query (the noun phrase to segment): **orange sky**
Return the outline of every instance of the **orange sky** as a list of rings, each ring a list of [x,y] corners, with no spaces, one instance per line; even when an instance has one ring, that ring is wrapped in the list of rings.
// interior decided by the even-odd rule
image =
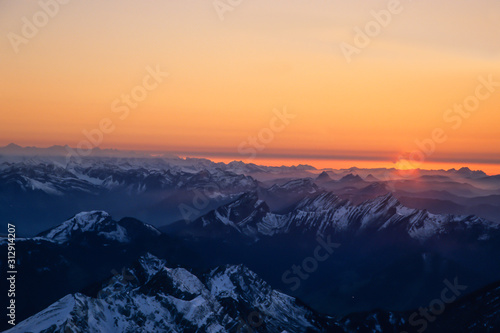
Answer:
[[[295,116],[256,152],[258,157],[304,160],[320,157],[320,161],[332,156],[349,158],[392,163],[418,149],[416,141],[429,140],[437,127],[447,136],[425,159],[424,164],[451,162],[455,165],[477,165],[487,162],[492,172],[500,173],[500,86],[491,92],[467,118],[451,112],[445,120],[447,110],[476,94],[480,76],[500,83],[500,2],[492,0],[401,1],[401,13],[391,15],[391,22],[372,38],[370,44],[347,62],[340,48],[342,42],[354,44],[355,27],[363,28],[374,19],[371,12],[386,9],[390,1],[358,1],[353,5],[340,0],[275,2],[264,0],[243,1],[220,19],[212,1],[71,1],[61,7],[36,34],[15,48],[11,42],[13,34],[23,37],[23,17],[32,22],[42,9],[38,3],[9,0],[0,3],[1,58],[0,63],[0,146],[13,142],[22,145],[48,146],[60,143],[75,146],[87,138],[82,132],[97,129],[102,119],[111,119],[113,130],[103,134],[98,146],[104,148],[159,150],[229,156],[244,160],[248,157],[240,148],[252,148],[248,137],[257,136],[274,121],[273,109],[285,109]],[[157,67],[170,74],[125,116],[112,110],[113,102],[142,83],[149,67]]]

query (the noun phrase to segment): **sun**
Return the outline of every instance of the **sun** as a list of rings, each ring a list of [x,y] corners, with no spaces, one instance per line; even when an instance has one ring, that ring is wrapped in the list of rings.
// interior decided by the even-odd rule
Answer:
[[[398,170],[398,174],[405,177],[417,175],[419,171],[418,166],[406,159],[400,159],[396,162],[394,167]]]
[[[399,170],[410,170],[415,169],[411,164],[411,162],[405,159],[399,159],[395,164],[395,168]]]

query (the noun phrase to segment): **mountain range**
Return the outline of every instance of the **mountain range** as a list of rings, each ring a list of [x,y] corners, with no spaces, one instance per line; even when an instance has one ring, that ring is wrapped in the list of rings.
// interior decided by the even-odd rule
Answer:
[[[142,253],[137,248],[138,244],[148,244],[147,248],[154,250],[156,246],[165,247],[169,243],[170,248],[162,256],[179,259],[183,256],[187,258],[185,244],[171,243],[171,238],[149,225],[132,219],[115,221],[105,212],[93,211],[78,214],[71,219],[31,239],[19,239],[17,244],[21,249],[20,264],[21,268],[32,268],[34,272],[22,272],[36,284],[25,299],[35,301],[49,295],[53,299],[47,307],[36,312],[7,332],[172,332],[398,332],[403,330],[414,332],[423,327],[423,318],[414,316],[419,310],[355,312],[344,316],[322,314],[297,299],[271,287],[265,280],[244,265],[226,265],[204,269],[183,267],[170,259],[160,259],[146,250]],[[453,327],[453,332],[494,332],[499,326],[500,282],[487,286],[454,300],[436,320],[425,324],[429,332],[443,332]],[[119,272],[111,270],[113,274],[89,284],[85,287],[71,286],[69,294],[62,290],[61,282],[75,280],[66,275],[89,259],[98,267],[115,267],[118,262],[128,261]],[[38,262],[41,258],[52,259],[60,257],[59,263]],[[50,281],[38,281],[45,273],[51,277]],[[41,290],[50,285],[49,293],[41,296]],[[20,291],[27,286],[20,280]],[[77,251],[80,255],[79,259],[72,257]],[[53,279],[61,275],[60,281]]]
[[[29,153],[0,156],[0,220],[16,225],[16,256],[19,272],[16,283],[18,325],[12,331],[55,332],[136,331],[189,332],[414,332],[425,326],[428,332],[446,332],[446,327],[452,327],[454,332],[496,332],[497,326],[500,273],[500,178],[469,169],[402,172],[394,169],[317,169],[304,165],[292,167],[268,167],[240,162],[218,163],[203,159],[183,159],[173,156],[93,156],[75,159],[53,154],[35,156]],[[465,288],[432,320],[422,316],[421,309],[431,308],[452,283]],[[7,251],[7,240],[0,237],[0,247]],[[7,290],[7,281],[2,279],[0,288]],[[10,328],[3,322],[0,329]]]
[[[82,158],[78,161],[60,159],[56,156],[0,156],[0,218],[2,222],[17,221],[19,225],[19,233],[24,236],[32,236],[52,226],[54,221],[63,220],[80,211],[105,210],[116,216],[133,216],[159,227],[182,219],[192,221],[247,192],[257,191],[274,213],[284,213],[312,192],[328,191],[355,204],[390,193],[407,207],[426,210],[435,214],[474,215],[496,222],[500,222],[500,178],[465,169],[442,171],[421,171],[410,178],[393,169],[349,169],[320,171],[308,166],[290,167],[267,167],[239,162],[217,163],[202,159],[183,159],[171,157],[94,157]],[[23,201],[30,202],[30,210],[24,209]]]

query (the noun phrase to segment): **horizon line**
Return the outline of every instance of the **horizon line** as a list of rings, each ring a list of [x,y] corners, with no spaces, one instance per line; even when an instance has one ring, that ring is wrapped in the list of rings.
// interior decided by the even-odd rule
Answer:
[[[143,150],[139,149],[131,150],[125,149],[93,147],[90,151],[101,152],[104,154],[108,151],[114,153],[109,155],[93,156],[94,157],[118,157],[112,154],[120,154],[125,155],[120,157],[127,157],[160,158],[175,157],[185,160],[190,158],[201,159],[205,159],[215,163],[222,163],[227,164],[231,162],[239,162],[269,167],[277,167],[310,166],[317,170],[324,170],[328,169],[337,170],[362,169],[372,169],[403,170],[397,167],[397,162],[382,155],[375,155],[377,152],[372,152],[373,156],[351,154],[353,155],[329,155],[313,154],[309,155],[299,154],[260,153],[256,158],[246,158],[241,154],[231,152],[203,151],[165,150]],[[466,169],[474,171],[482,171],[490,176],[495,175],[500,175],[500,172],[488,172],[481,168],[477,169],[469,167],[471,164],[497,166],[500,168],[500,160],[486,159],[435,158],[426,160],[417,167],[407,169],[412,170],[444,171]],[[388,164],[387,166],[371,167],[361,167],[353,164],[349,167],[318,167],[311,164],[312,161],[360,162],[367,163],[371,162]],[[40,150],[55,149],[78,150],[74,148],[66,144],[61,146],[57,144],[43,147],[37,146],[22,146],[14,143],[10,143],[4,146],[0,146],[0,152],[5,149],[27,149]],[[298,162],[298,164],[288,165],[283,164],[279,165],[261,164],[256,160],[265,161],[281,161],[285,160]],[[441,164],[460,164],[460,167],[456,166],[447,168],[443,167],[426,168],[425,164]],[[28,156],[37,157],[36,153],[25,152],[25,155],[5,154],[11,156]],[[45,155],[48,156],[65,156],[59,152],[53,155]],[[127,154],[142,154],[142,156],[127,156]]]

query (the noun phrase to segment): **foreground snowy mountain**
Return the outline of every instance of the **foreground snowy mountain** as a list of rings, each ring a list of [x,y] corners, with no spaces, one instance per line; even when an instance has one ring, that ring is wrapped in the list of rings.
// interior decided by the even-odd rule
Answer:
[[[149,254],[140,258],[136,265],[129,269],[121,276],[116,276],[103,286],[96,298],[78,294],[67,295],[46,309],[24,321],[8,331],[9,333],[22,332],[198,332],[309,332],[343,332],[332,319],[320,316],[299,303],[293,298],[274,290],[254,273],[243,266],[228,266],[216,268],[206,274],[197,276],[183,268],[168,268],[162,260]]]
[[[496,283],[446,305],[446,311],[437,313],[431,308],[426,318],[422,314],[422,309],[403,312],[375,311],[351,314],[337,319],[321,315],[306,307],[294,298],[273,289],[253,272],[241,265],[227,265],[213,269],[204,274],[195,274],[183,268],[168,268],[165,261],[147,253],[131,267],[106,282],[93,298],[79,293],[67,295],[45,309],[11,328],[5,333],[72,332],[86,333],[95,332],[210,332],[271,332],[303,333],[308,332],[340,333],[369,332],[394,332],[465,333],[497,332],[500,327],[500,283]]]

